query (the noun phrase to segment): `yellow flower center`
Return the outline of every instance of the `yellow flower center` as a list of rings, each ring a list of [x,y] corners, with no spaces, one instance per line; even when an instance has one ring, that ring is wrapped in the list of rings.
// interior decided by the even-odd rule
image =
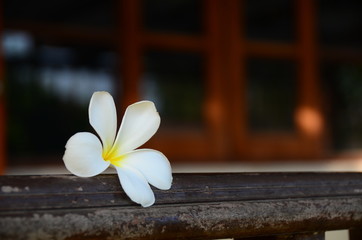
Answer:
[[[116,150],[115,152],[112,148],[111,150],[105,151],[104,150],[102,156],[104,160],[109,162],[113,165],[120,167],[121,167],[121,162],[124,158],[124,156],[122,155],[120,156],[116,155]]]

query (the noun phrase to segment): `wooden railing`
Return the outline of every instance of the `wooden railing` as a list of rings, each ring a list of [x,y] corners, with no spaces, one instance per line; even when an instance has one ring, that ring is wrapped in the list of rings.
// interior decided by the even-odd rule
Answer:
[[[167,191],[154,190],[156,197],[156,204],[148,208],[143,208],[131,202],[122,190],[116,175],[101,175],[91,178],[80,178],[68,175],[40,176],[0,176],[0,240],[11,239],[210,239],[225,238],[248,239],[323,239],[326,230],[350,229],[350,239],[361,240],[362,224],[362,173],[211,173],[209,174],[174,174],[174,181],[171,190]]]

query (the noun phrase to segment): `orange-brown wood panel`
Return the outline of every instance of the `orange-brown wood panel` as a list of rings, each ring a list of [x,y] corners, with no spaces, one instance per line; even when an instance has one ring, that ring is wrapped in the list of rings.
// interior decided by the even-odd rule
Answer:
[[[141,32],[141,4],[139,0],[121,0],[120,8],[119,38],[120,36],[119,44],[121,79],[122,84],[120,84],[121,100],[120,105],[124,108],[130,104],[139,100],[139,88],[141,73],[141,38],[140,40]]]
[[[246,108],[246,89],[247,89],[245,76],[246,72],[245,66],[246,50],[246,43],[244,33],[244,28],[245,26],[243,14],[244,14],[243,7],[245,3],[243,0],[227,0],[223,7],[223,27],[224,42],[223,46],[224,56],[224,60],[223,64],[225,80],[228,83],[226,99],[228,104],[228,114],[227,116],[229,121],[228,128],[229,137],[233,140],[230,141],[230,155],[236,158],[239,158],[244,155],[246,146],[247,125]]]
[[[323,144],[324,124],[323,114],[321,106],[321,99],[322,99],[318,75],[318,55],[316,28],[316,2],[313,0],[296,0],[296,6],[298,40],[299,70],[298,74],[299,78],[299,103],[295,115],[296,121],[300,136],[304,139],[304,144],[311,154],[316,155],[322,154],[324,148]]]
[[[6,121],[5,102],[5,85],[4,80],[5,82],[4,65],[3,50],[0,46],[0,174],[3,174],[5,170],[6,164]],[[3,14],[0,14],[0,40],[2,35],[3,29],[3,17],[2,19]],[[2,13],[3,1],[0,1],[0,13]]]
[[[224,160],[228,150],[226,131],[226,114],[225,107],[226,109],[225,94],[223,91],[225,83],[222,67],[222,29],[220,7],[221,1],[215,0],[204,0],[204,22],[205,30],[204,39],[206,48],[205,57],[206,66],[205,69],[205,97],[204,112],[206,124],[210,141],[209,148],[209,152],[212,148],[212,155],[220,160]]]

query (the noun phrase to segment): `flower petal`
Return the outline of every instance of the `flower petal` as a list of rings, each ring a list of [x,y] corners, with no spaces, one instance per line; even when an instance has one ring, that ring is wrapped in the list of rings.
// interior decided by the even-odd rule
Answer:
[[[118,156],[122,155],[127,152],[131,151],[137,148],[142,145],[150,139],[156,132],[160,124],[160,117],[157,111],[153,102],[147,101],[141,101],[131,105],[127,108],[123,118],[122,123],[117,136],[114,148]]]
[[[172,182],[172,172],[170,164],[167,158],[160,152],[155,150],[149,149],[139,149],[126,154],[125,154],[123,159],[122,159],[120,164],[123,166],[130,166],[138,170],[147,180],[150,184],[160,189],[165,190],[170,189]]]
[[[75,175],[82,177],[89,177],[94,176],[103,172],[111,164],[102,158],[102,145],[99,139],[94,134],[86,132],[80,132],[82,133],[77,133],[70,138],[67,143],[65,153],[63,157],[63,160],[67,169]]]
[[[115,166],[117,171],[120,182],[125,192],[130,198],[133,201],[137,203],[142,205],[143,207],[147,207],[153,205],[155,201],[155,197],[151,188],[147,181],[142,174],[132,167],[126,166],[119,167]]]
[[[101,139],[103,144],[104,151],[109,151],[112,146],[115,139],[117,128],[117,117],[115,104],[112,96],[107,92],[95,92],[92,96],[89,106],[89,117],[90,123],[97,133]]]

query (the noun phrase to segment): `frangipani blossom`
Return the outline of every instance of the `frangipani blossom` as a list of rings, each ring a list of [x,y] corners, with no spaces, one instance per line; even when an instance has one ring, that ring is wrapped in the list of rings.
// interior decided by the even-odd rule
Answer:
[[[141,101],[131,105],[127,108],[117,135],[117,115],[114,101],[111,95],[106,92],[95,92],[91,99],[89,107],[89,117],[90,123],[97,133],[99,137],[89,132],[80,132],[75,134],[68,140],[63,158],[66,168],[75,175],[82,177],[91,177],[100,174],[111,165],[116,169],[121,185],[131,200],[145,207],[151,206],[155,201],[153,192],[149,184],[163,190],[167,190],[171,188],[172,178],[171,167],[169,161],[161,152],[150,149],[135,149],[139,147],[149,140],[156,132],[160,124],[160,118],[153,103],[149,101]]]

